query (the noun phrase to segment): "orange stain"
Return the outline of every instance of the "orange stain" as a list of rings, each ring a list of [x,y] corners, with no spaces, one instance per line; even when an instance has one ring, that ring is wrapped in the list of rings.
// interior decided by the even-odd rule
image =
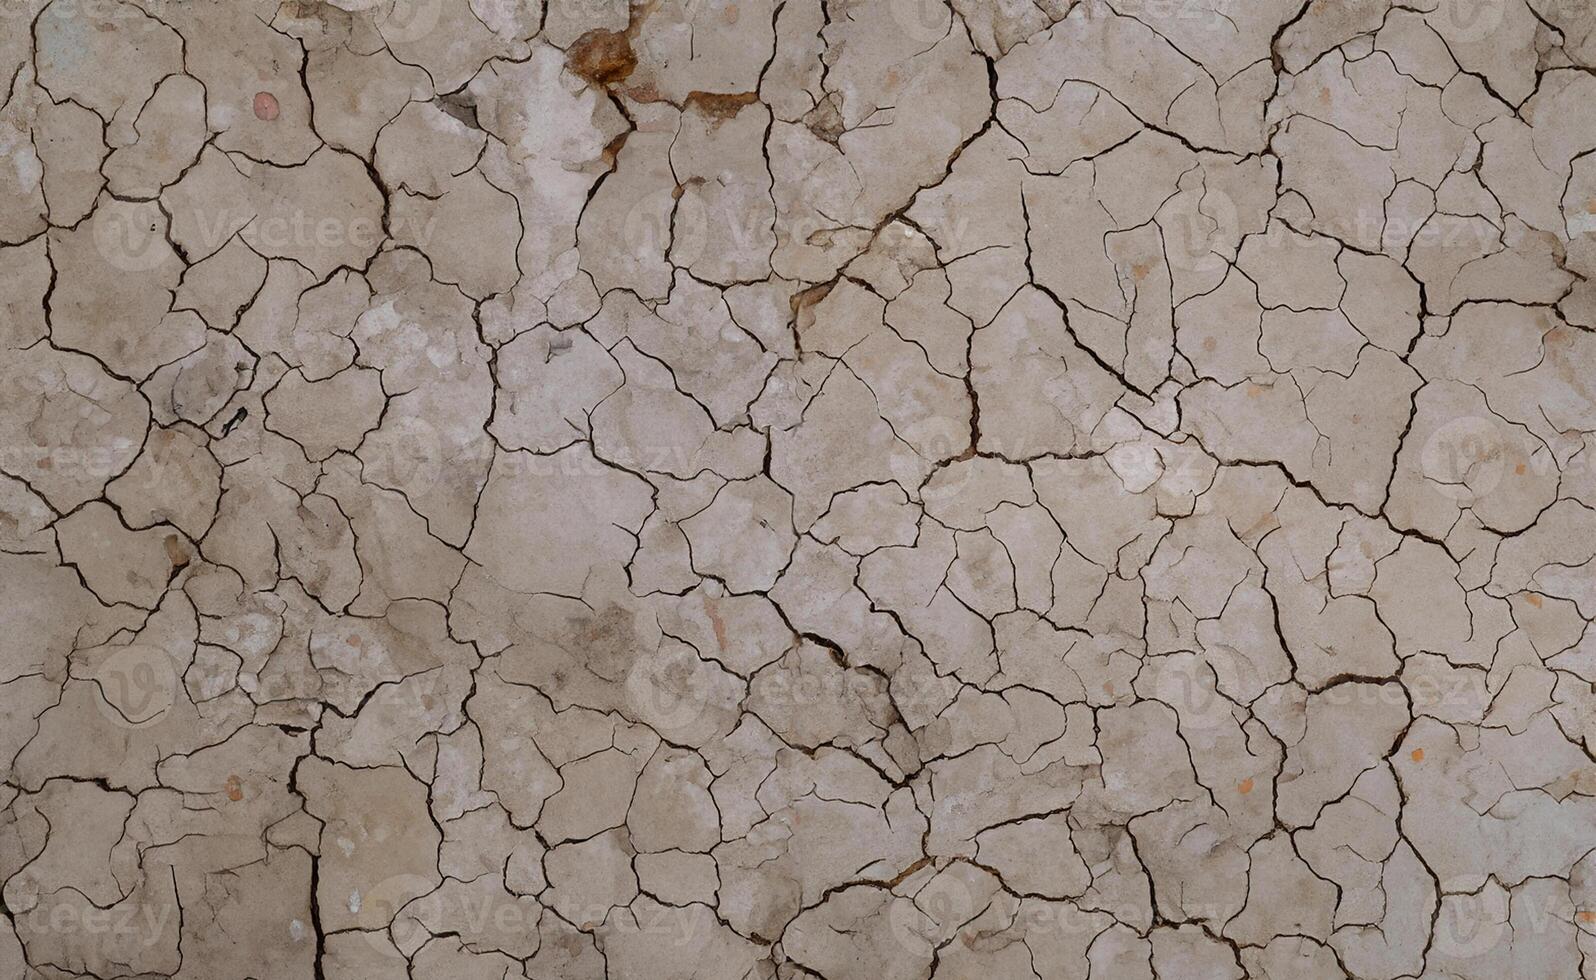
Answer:
[[[1526,471],[1526,465],[1521,462],[1516,464],[1514,470],[1515,475],[1523,475]]]
[[[1240,793],[1244,795],[1250,793],[1254,787],[1254,779],[1249,777],[1240,783],[1237,788]]]
[[[718,612],[714,602],[706,598],[705,603],[705,610],[710,620],[719,649],[724,652],[727,648],[727,635],[726,624]]]
[[[235,802],[239,801],[243,798],[242,783],[240,778],[235,774],[229,776],[225,785],[227,795],[230,800]]]
[[[1596,923],[1596,911],[1587,910],[1583,910],[1578,913],[1578,918],[1581,922],[1590,923]]]
[[[1411,759],[1415,762],[1422,762],[1424,758],[1425,753],[1423,748],[1416,748],[1411,753]]]
[[[1543,605],[1543,599],[1539,595],[1531,593],[1526,596],[1526,601],[1532,606],[1536,608],[1541,608]]]

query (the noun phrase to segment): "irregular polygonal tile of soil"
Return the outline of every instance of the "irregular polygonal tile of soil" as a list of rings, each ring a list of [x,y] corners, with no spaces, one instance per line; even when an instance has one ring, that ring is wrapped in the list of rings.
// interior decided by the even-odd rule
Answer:
[[[1564,0],[0,0],[0,852],[0,978],[28,980],[751,980],[1596,978],[1596,125],[1596,6]]]

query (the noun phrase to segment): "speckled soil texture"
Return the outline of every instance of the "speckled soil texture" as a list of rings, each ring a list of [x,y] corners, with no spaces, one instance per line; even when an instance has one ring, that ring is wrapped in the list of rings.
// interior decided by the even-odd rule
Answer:
[[[1590,980],[1596,976],[1596,5],[1583,0],[8,0],[0,6],[0,980]]]

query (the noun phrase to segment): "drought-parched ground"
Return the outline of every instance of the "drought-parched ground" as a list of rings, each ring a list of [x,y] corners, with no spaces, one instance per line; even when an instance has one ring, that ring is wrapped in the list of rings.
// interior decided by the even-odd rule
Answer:
[[[0,1],[0,980],[715,980],[1596,978],[1596,77],[1596,7],[1582,0],[172,0]]]

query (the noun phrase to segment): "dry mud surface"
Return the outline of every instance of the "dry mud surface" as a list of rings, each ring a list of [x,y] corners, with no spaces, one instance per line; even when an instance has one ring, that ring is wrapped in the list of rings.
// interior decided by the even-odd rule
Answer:
[[[771,980],[1596,978],[1596,8],[1584,0],[189,0],[0,1],[0,980]]]

